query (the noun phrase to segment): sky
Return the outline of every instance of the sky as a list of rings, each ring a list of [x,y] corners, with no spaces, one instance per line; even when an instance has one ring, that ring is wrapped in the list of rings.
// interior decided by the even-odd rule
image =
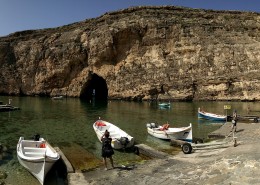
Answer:
[[[260,0],[0,0],[0,37],[19,31],[40,29],[57,27],[92,18],[98,17],[104,14],[104,13],[136,6],[160,6],[164,5],[179,6],[193,8],[219,10],[232,10],[256,12],[260,13]]]

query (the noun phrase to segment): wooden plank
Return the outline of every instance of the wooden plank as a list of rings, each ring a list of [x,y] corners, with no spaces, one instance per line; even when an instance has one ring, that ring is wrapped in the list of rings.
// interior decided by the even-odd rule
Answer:
[[[24,147],[24,150],[28,150],[41,151],[45,151],[46,149],[47,148],[43,148],[29,147]]]
[[[29,152],[25,152],[25,156],[32,157],[44,157],[45,155],[45,153],[41,153]]]

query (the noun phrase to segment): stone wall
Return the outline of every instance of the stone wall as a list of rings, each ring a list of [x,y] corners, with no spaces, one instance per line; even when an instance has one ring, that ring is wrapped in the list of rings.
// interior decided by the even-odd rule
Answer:
[[[53,29],[33,30],[18,32],[0,38],[0,93],[14,95],[42,95],[47,96],[64,95],[72,97],[80,97],[89,83],[94,73],[106,81],[108,92],[108,98],[113,99],[138,100],[162,99],[179,100],[240,100],[247,101],[260,100],[260,20],[260,14],[251,12],[216,11],[165,6],[163,7],[136,7],[107,13],[99,17]]]

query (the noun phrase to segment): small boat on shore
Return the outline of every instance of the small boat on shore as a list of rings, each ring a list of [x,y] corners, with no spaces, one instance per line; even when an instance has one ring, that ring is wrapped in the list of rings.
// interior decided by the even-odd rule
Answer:
[[[215,121],[226,121],[227,117],[228,116],[222,115],[220,115],[216,114],[203,111],[199,108],[198,109],[198,118],[203,119],[205,119]]]
[[[112,138],[112,142],[111,144],[114,149],[120,149],[129,148],[133,146],[134,144],[134,138],[121,129],[115,125],[106,121],[98,119],[93,125],[94,130],[97,136],[99,141],[101,142],[101,138],[104,134],[106,130],[110,133],[110,137]]]
[[[60,157],[60,156],[50,144],[43,139],[45,138],[40,138],[33,140],[25,140],[24,137],[20,137],[17,146],[17,157],[20,164],[28,170],[31,174],[35,176],[42,185],[44,184],[44,180],[47,174],[54,164]]]
[[[173,139],[186,141],[191,142],[192,142],[192,125],[190,122],[190,125],[186,127],[178,127],[176,128],[172,127],[171,128],[169,124],[165,124],[161,126],[154,123],[148,123],[147,126],[147,130],[149,134],[157,138],[162,139],[169,140]]]

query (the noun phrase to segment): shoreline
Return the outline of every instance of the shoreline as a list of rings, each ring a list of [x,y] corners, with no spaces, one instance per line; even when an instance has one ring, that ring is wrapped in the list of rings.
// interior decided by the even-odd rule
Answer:
[[[158,184],[162,185],[175,184],[220,184],[259,184],[260,178],[260,171],[258,170],[260,166],[260,133],[260,123],[238,123],[238,127],[236,135],[237,139],[237,147],[229,146],[228,148],[212,149],[210,150],[196,151],[190,154],[185,154],[181,151],[176,156],[168,155],[163,159],[154,159],[145,161],[143,164],[136,164],[125,166],[117,165],[115,160],[115,169],[111,169],[106,171],[102,168],[98,168],[92,171],[81,173],[72,173],[68,174],[68,184],[71,185],[77,184],[78,185],[84,184],[95,185],[106,185],[110,184],[117,185],[126,183],[129,184]],[[230,133],[231,123],[227,123],[210,134],[222,135],[226,136]]]

